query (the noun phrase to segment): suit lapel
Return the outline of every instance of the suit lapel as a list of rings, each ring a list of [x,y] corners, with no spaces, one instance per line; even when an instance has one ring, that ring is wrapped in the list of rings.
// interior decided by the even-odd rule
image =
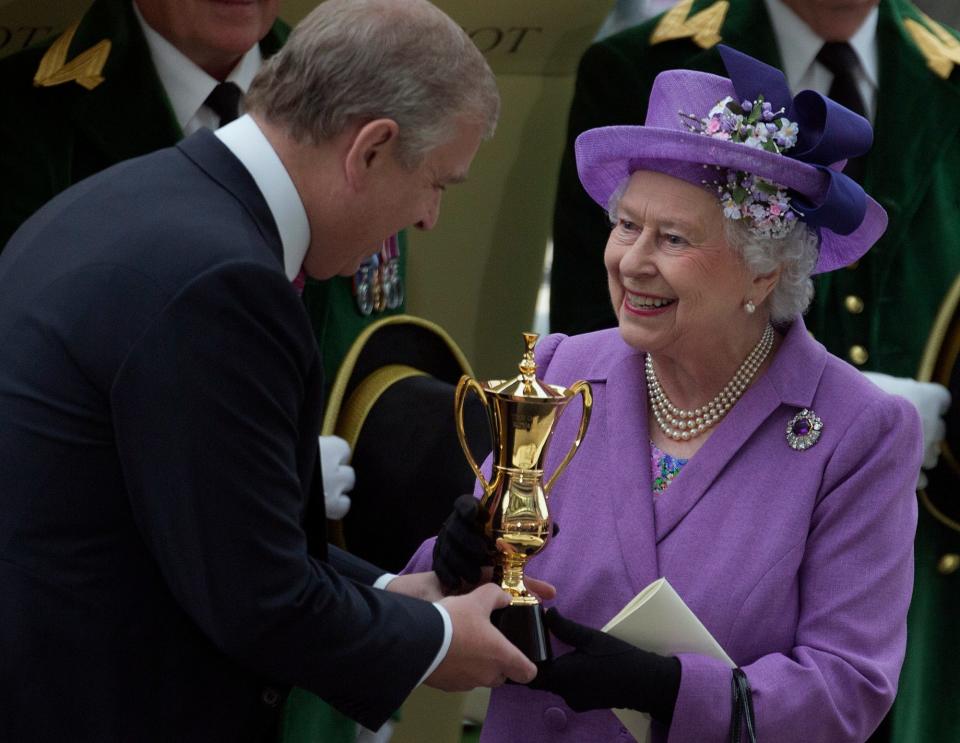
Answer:
[[[111,40],[112,48],[103,71],[104,82],[92,91],[76,89],[69,115],[83,134],[104,156],[106,162],[117,162],[170,146],[180,139],[182,134],[154,68],[148,49],[129,0],[98,0],[84,17],[72,42],[68,59],[106,38]]]
[[[649,459],[649,436],[647,420],[647,396],[644,384],[643,354],[635,353],[620,360],[608,373],[606,382],[608,399],[606,411],[607,442],[605,464],[613,486],[612,500],[616,518],[616,531],[620,549],[631,579],[633,592],[638,592],[659,576],[654,538],[655,530]]]
[[[270,246],[279,261],[279,269],[284,271],[283,250],[278,229],[272,214],[258,186],[248,171],[226,146],[209,130],[201,129],[175,146],[181,151],[212,179],[218,183],[242,204],[255,222],[262,237]]]
[[[796,318],[769,369],[747,391],[737,404],[733,406],[708,440],[655,502],[656,539],[658,543],[666,537],[696,505],[722,473],[733,457],[745,449],[760,425],[784,404],[799,409],[811,405],[826,359],[826,350],[810,337],[801,319]]]
[[[765,3],[761,0],[734,1],[731,6],[721,32],[721,43],[727,45],[775,67],[782,68],[780,54]],[[721,74],[728,76],[721,62]]]

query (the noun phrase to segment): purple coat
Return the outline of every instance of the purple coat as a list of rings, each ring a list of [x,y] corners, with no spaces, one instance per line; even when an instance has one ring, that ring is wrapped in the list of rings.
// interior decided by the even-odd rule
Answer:
[[[527,572],[557,585],[556,607],[568,617],[599,628],[648,583],[664,575],[736,663],[744,669],[752,686],[759,741],[826,743],[866,740],[892,703],[905,648],[907,610],[911,594],[916,503],[914,490],[921,457],[921,433],[916,411],[904,400],[884,393],[810,337],[799,317],[792,325],[770,368],[756,381],[662,495],[652,499],[644,355],[623,342],[616,329],[573,337],[549,336],[538,347],[538,377],[566,386],[583,377],[593,384],[594,413],[582,446],[550,495],[550,510],[562,531],[530,564]],[[493,692],[482,741],[604,742],[633,740],[609,710],[575,714],[557,696],[509,684]],[[654,724],[654,739],[671,743],[725,743],[730,737],[731,671],[718,661],[691,653],[681,656],[682,677],[670,733]],[[792,450],[785,437],[788,420],[808,406],[824,421],[820,441],[805,451]],[[560,420],[545,468],[551,474],[574,436],[580,408],[575,402]],[[416,553],[410,565],[430,569],[430,542]]]

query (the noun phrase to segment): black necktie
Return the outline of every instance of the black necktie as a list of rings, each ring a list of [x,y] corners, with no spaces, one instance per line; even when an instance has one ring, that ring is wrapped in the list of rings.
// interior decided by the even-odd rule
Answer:
[[[220,120],[219,125],[222,126],[236,119],[239,114],[239,102],[243,95],[238,85],[232,82],[222,82],[217,85],[205,100],[205,104],[218,115]]]
[[[857,83],[856,73],[859,63],[856,54],[847,42],[826,42],[817,55],[817,60],[827,68],[834,76],[828,95],[833,100],[860,115],[866,117],[866,107]],[[851,159],[843,172],[858,181],[862,181],[863,169],[863,157]]]

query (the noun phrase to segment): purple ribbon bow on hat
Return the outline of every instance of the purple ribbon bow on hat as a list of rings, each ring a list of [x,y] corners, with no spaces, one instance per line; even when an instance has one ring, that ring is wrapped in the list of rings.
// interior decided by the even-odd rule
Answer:
[[[788,118],[798,124],[799,131],[796,145],[784,156],[810,164],[828,176],[829,183],[821,203],[815,206],[798,194],[792,194],[791,199],[803,216],[803,220],[812,227],[826,227],[840,235],[850,234],[862,223],[867,207],[866,194],[858,184],[839,170],[847,160],[865,153],[871,148],[873,136],[872,129],[867,120],[825,96],[812,90],[804,90],[792,98],[784,74],[778,69],[763,63],[725,45],[718,45],[718,50],[739,98],[752,101],[761,96],[776,109],[783,108]]]

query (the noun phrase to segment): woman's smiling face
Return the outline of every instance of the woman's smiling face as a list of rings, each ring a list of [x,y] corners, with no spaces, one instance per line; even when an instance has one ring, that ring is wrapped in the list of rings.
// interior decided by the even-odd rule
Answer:
[[[691,351],[698,357],[748,331],[743,305],[750,296],[752,276],[725,238],[723,213],[716,197],[707,189],[655,171],[633,172],[616,212],[617,218],[606,245],[605,258],[610,294],[623,339],[634,348],[680,357]]]

